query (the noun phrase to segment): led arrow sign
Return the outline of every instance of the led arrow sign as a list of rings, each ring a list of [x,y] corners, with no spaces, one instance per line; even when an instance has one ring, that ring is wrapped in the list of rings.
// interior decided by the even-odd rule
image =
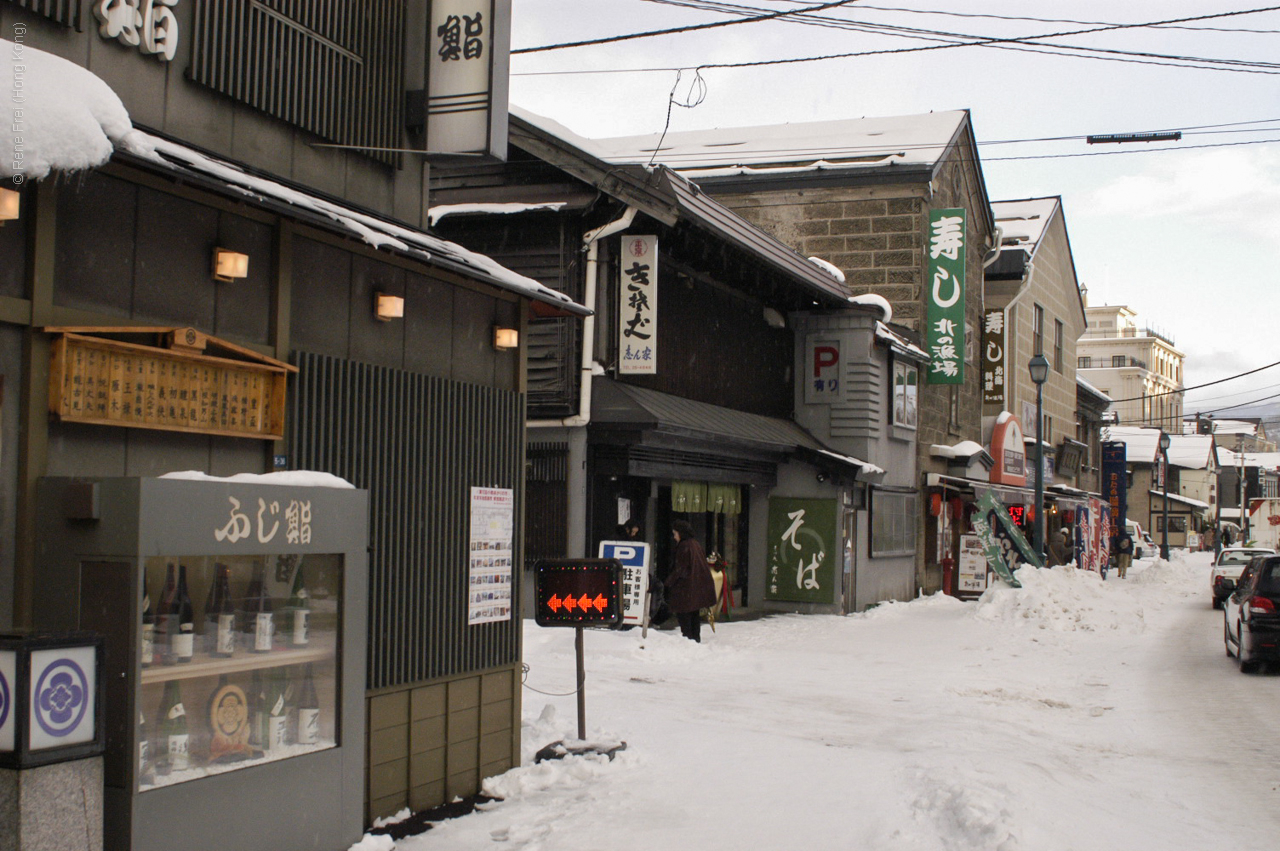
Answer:
[[[616,626],[622,623],[623,613],[621,594],[623,565],[616,559],[558,559],[539,561],[535,566],[536,592],[535,622],[541,626]]]

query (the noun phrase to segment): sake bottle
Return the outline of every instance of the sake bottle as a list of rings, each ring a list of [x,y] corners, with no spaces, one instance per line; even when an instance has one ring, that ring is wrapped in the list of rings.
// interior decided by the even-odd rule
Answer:
[[[178,631],[177,620],[177,568],[175,564],[169,563],[166,570],[166,581],[155,610],[153,641],[160,661],[164,664],[172,664],[174,660],[172,653],[172,635]]]
[[[190,663],[194,655],[194,611],[188,590],[186,566],[180,564],[178,570],[178,581],[174,609],[174,613],[171,617],[169,634],[173,661],[179,663]]]
[[[236,641],[235,610],[230,591],[229,577],[230,571],[228,565],[215,563],[215,574],[206,603],[205,618],[206,643],[210,655],[218,657],[229,657],[234,655]]]
[[[179,684],[177,680],[166,681],[161,707],[159,730],[159,742],[164,751],[157,765],[160,774],[168,774],[175,771],[183,771],[189,768],[189,738],[187,721]]]
[[[140,663],[143,668],[150,667],[154,661],[155,649],[154,641],[155,635],[155,616],[147,587],[146,578],[144,570],[143,581],[140,644]]]
[[[152,759],[149,735],[144,715],[140,709],[137,732],[138,752],[137,750],[138,762],[137,766],[138,774],[138,782],[140,786],[146,786],[153,785],[155,781],[155,767]]]
[[[305,667],[305,672],[297,707],[297,723],[295,740],[299,744],[309,745],[316,744],[319,738],[319,724],[320,708],[313,678],[312,664],[308,663]]]
[[[291,634],[290,643],[294,646],[303,646],[309,643],[309,616],[310,612],[309,595],[305,583],[303,564],[299,563],[296,571],[291,594],[286,607],[290,615],[291,627]]]
[[[255,653],[266,653],[272,649],[272,636],[274,628],[272,603],[267,593],[264,563],[260,562],[255,567],[254,573],[245,597],[243,610],[244,618],[243,628],[249,649]]]
[[[267,709],[266,750],[276,751],[285,745],[288,726],[290,693],[284,671],[280,669],[273,669],[267,676],[265,705]]]
[[[248,701],[250,732],[250,742],[253,747],[259,750],[265,750],[268,743],[267,716],[266,697],[263,677],[259,670],[254,670],[248,695]]]

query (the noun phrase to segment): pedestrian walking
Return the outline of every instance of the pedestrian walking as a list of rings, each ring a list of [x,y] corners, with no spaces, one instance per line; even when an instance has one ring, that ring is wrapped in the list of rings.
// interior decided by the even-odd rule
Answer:
[[[1127,529],[1121,529],[1117,534],[1117,569],[1119,578],[1125,578],[1128,569],[1132,561],[1132,557],[1134,546],[1133,539]]]
[[[713,578],[702,546],[698,541],[690,524],[682,519],[672,522],[672,533],[676,544],[673,556],[673,566],[665,581],[665,596],[667,604],[676,617],[684,637],[700,643],[701,609],[714,605],[717,599]]]

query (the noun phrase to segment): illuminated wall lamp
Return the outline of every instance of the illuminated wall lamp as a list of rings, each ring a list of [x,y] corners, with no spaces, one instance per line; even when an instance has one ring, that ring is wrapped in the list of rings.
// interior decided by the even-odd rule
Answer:
[[[15,220],[19,217],[20,207],[20,195],[17,191],[3,188],[0,188],[0,226],[5,221]]]
[[[404,314],[404,301],[402,297],[379,292],[375,294],[375,318],[380,321],[403,318]]]
[[[503,351],[513,349],[518,347],[519,343],[519,334],[517,329],[494,326],[494,332],[493,345],[496,350]]]
[[[214,271],[213,276],[217,281],[228,282],[247,277],[249,260],[248,255],[216,247],[214,257]]]

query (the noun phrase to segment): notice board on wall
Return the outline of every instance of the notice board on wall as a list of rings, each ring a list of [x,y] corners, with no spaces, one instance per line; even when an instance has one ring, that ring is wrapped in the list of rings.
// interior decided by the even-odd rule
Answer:
[[[298,368],[189,328],[45,328],[56,335],[51,343],[49,398],[50,413],[62,421],[276,440],[284,437],[286,376]],[[96,335],[105,334],[160,339],[159,346]]]

